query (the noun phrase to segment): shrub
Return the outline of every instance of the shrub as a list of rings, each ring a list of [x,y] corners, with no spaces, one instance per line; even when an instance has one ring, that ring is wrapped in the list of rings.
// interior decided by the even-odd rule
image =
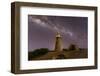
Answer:
[[[63,51],[68,51],[68,49],[64,48]]]
[[[29,60],[33,58],[41,56],[47,53],[48,53],[49,49],[45,48],[42,48],[38,49],[33,50],[35,51],[29,52]]]
[[[56,59],[65,59],[66,58],[63,54],[59,54],[61,55],[58,55]]]

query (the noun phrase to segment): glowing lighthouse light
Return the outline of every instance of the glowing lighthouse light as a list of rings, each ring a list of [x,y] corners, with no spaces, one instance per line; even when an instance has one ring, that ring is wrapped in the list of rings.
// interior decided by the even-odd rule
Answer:
[[[56,37],[61,37],[60,33],[58,31]]]

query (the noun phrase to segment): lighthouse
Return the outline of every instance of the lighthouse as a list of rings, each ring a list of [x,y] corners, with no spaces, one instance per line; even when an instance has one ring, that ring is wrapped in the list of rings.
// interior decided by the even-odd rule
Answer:
[[[53,49],[57,52],[62,51],[62,38],[60,34],[60,32],[57,32],[56,36],[55,45],[55,49]]]

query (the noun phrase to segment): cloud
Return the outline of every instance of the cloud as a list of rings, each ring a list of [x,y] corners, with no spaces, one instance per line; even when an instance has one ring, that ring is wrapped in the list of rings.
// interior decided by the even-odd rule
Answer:
[[[60,31],[59,30],[55,25],[53,29],[56,31]]]
[[[61,25],[57,23],[54,23],[47,18],[49,17],[43,16],[38,17],[36,16],[29,16],[29,21],[30,21],[37,24],[42,27],[47,28],[54,31],[55,32],[59,31],[61,33],[71,36],[73,36],[73,34],[70,30],[66,29]]]
[[[71,36],[73,36],[73,34],[70,30],[63,28],[61,30],[62,33],[67,34]]]
[[[51,28],[51,27],[46,25],[48,24],[44,21],[42,19],[30,16],[29,17],[29,21],[33,23],[35,23],[42,27],[47,28]]]
[[[41,19],[36,18],[29,16],[29,21],[34,22],[38,24],[43,24],[41,25],[46,24],[42,21],[41,20]]]

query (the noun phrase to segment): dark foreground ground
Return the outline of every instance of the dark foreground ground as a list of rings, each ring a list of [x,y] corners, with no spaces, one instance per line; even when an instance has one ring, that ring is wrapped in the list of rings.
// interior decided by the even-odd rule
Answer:
[[[28,60],[44,60],[57,59],[73,59],[86,58],[88,57],[88,53],[87,49],[81,49],[79,50],[70,50],[58,52],[54,51],[44,52],[36,53],[38,52],[29,52],[28,55]]]

